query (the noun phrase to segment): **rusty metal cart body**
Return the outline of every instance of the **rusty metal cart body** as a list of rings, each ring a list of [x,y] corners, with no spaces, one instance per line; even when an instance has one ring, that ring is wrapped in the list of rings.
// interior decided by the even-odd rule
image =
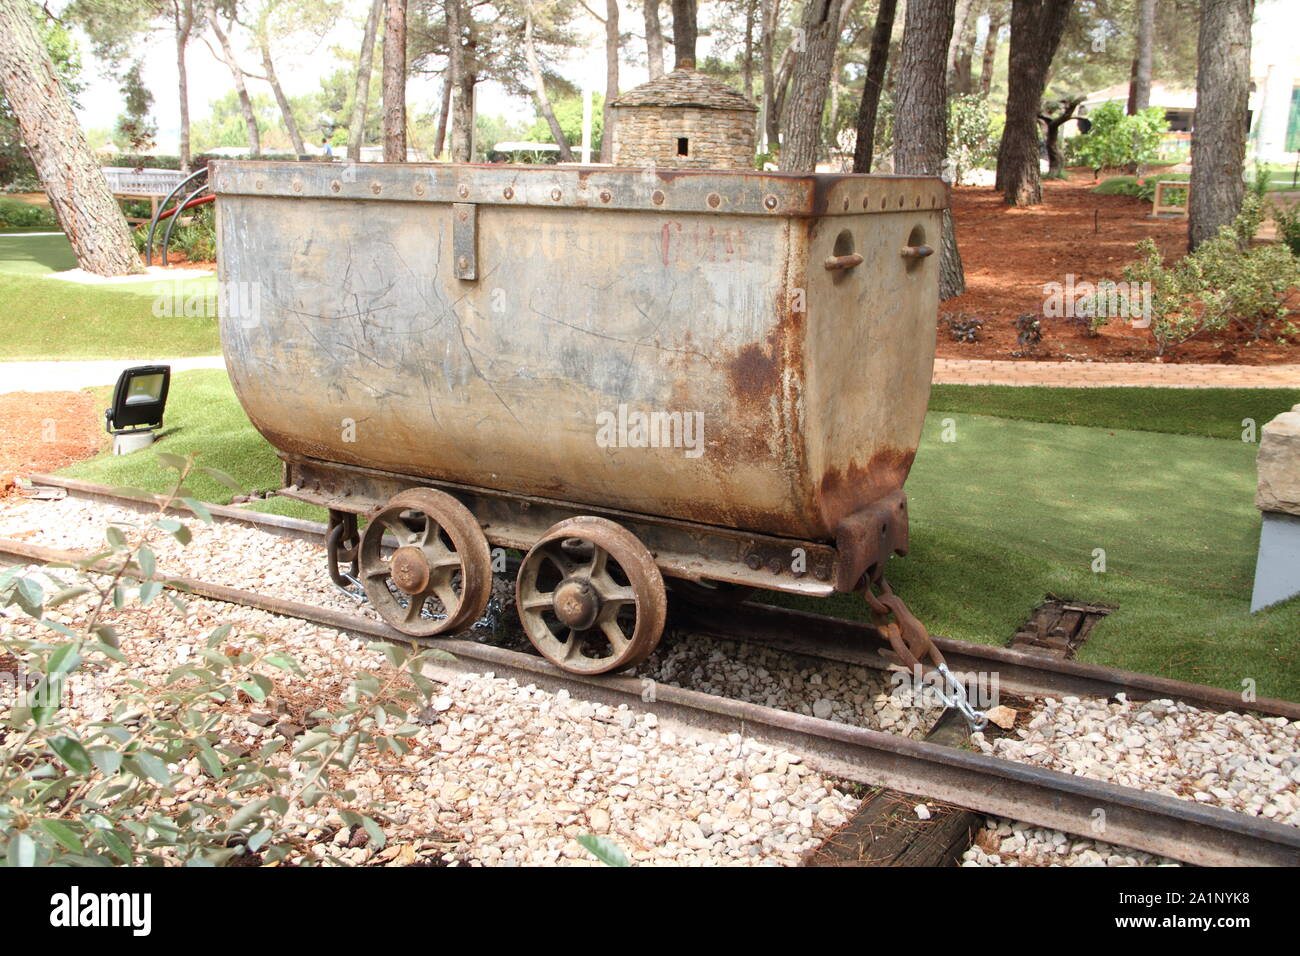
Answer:
[[[361,584],[388,622],[412,635],[461,629],[481,614],[490,582],[489,545],[526,550],[516,594],[525,628],[542,653],[570,671],[597,672],[628,666],[649,655],[664,623],[663,575],[713,591],[753,587],[817,596],[860,589],[908,539],[904,483],[921,434],[933,364],[939,237],[947,193],[939,180],[907,177],[556,167],[225,162],[214,164],[224,351],[233,386],[250,419],[284,459],[284,494],[331,509],[332,558],[356,559]],[[356,533],[355,515],[369,518],[364,535]]]

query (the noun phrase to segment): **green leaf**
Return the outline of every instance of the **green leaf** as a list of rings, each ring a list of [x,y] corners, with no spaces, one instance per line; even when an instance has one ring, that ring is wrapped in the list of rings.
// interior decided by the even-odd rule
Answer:
[[[182,501],[200,520],[209,525],[213,523],[213,518],[207,506],[202,502],[196,499],[189,497],[181,498]]]
[[[140,585],[139,592],[139,600],[142,605],[147,605],[153,601],[163,589],[162,583],[157,581],[146,581]]]
[[[151,577],[155,574],[156,568],[156,558],[153,551],[146,545],[141,545],[136,554],[136,559],[145,578]]]
[[[34,867],[36,859],[36,844],[26,833],[19,831],[9,841],[6,854],[6,864],[12,867]]]
[[[362,825],[371,838],[371,846],[375,849],[382,849],[386,842],[386,837],[383,831],[375,821],[367,816],[362,818]]]
[[[116,857],[124,863],[130,864],[134,857],[132,850],[120,836],[112,830],[108,829],[96,830],[96,837],[101,840]]]
[[[211,631],[204,645],[209,649],[214,647],[222,641],[232,631],[232,624],[225,623],[218,626]]]
[[[61,821],[48,819],[38,821],[40,827],[48,833],[62,846],[70,852],[80,854],[84,853],[85,849],[81,841],[71,829]]]
[[[266,699],[267,694],[258,684],[255,680],[240,681],[237,686],[251,696],[255,701],[260,702]]]
[[[127,762],[128,768],[139,771],[139,775],[150,778],[164,786],[170,785],[171,775],[168,771],[163,761],[156,756],[145,751],[141,751],[134,754]]]
[[[106,776],[111,777],[117,774],[122,765],[122,755],[110,747],[90,747],[91,759],[97,768]]]
[[[585,834],[577,837],[578,842],[599,860],[609,866],[616,867],[628,867],[630,864],[625,854],[619,847],[606,837],[592,834]]]
[[[266,664],[279,669],[301,674],[302,670],[298,664],[292,657],[278,652],[274,652],[265,656],[263,660]]]
[[[51,608],[56,607],[66,602],[89,592],[91,588],[84,586],[75,586],[61,590],[51,597],[46,603],[46,608]]]
[[[157,452],[157,458],[162,466],[184,472],[190,463],[185,457],[169,453],[161,452]]]
[[[55,736],[49,738],[48,743],[50,747],[69,768],[80,774],[89,774],[93,768],[93,764],[91,756],[79,741],[67,736]]]
[[[75,641],[60,646],[51,654],[47,662],[47,672],[51,674],[61,674],[71,672],[82,661],[79,655],[80,643]]]
[[[42,585],[31,577],[18,577],[14,583],[13,599],[25,613],[32,617],[41,618],[44,599],[44,591]]]
[[[126,539],[121,529],[114,525],[109,525],[106,530],[106,539],[111,549],[115,552],[121,551],[126,549],[127,545]]]
[[[210,477],[229,488],[238,493],[242,492],[244,489],[240,483],[224,472],[215,468],[203,466],[199,466],[196,470],[206,474]]]

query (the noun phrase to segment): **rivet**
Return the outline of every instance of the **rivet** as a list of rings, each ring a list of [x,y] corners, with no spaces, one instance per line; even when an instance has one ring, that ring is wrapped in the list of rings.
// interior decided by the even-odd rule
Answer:
[[[291,182],[291,188],[294,193],[301,193],[303,190],[303,184],[300,180],[296,179]]]
[[[865,211],[868,207],[869,197],[864,195],[862,202],[862,207]]]
[[[506,200],[510,200],[514,198],[514,191],[512,187],[506,186],[503,191],[503,195]]]
[[[919,208],[921,200],[919,196],[918,195],[915,199],[915,203],[914,204],[916,208]]]
[[[721,202],[721,198],[719,194],[715,192],[708,194],[706,201],[710,207],[715,209],[719,207]]]
[[[820,564],[814,567],[814,576],[821,581],[825,581],[829,579],[830,575],[829,569],[825,566]]]
[[[382,185],[377,181],[373,181],[370,186],[371,193],[375,195],[380,195],[382,191]]]
[[[550,193],[552,200],[558,202],[562,197],[562,192],[558,187],[552,189]]]
[[[842,206],[842,210],[847,211],[849,204],[849,199],[846,197],[843,201]]]
[[[264,181],[260,179],[255,181],[255,188],[260,191],[264,189]]]
[[[337,193],[341,191],[341,184],[339,180],[332,180],[330,184],[330,188],[332,192]]]
[[[904,198],[903,196],[899,196],[898,203],[899,208],[902,208],[904,204]]]
[[[599,196],[602,202],[606,203],[610,202],[612,198],[612,194],[609,190],[605,189],[600,192]]]
[[[780,559],[774,556],[767,563],[767,567],[770,572],[775,575],[780,574],[783,569],[783,565]]]
[[[463,255],[458,257],[457,262],[458,269],[463,272],[468,270],[469,262],[466,256]]]
[[[757,554],[751,553],[746,556],[745,563],[751,570],[756,570],[760,567],[761,563],[759,556]]]
[[[880,207],[883,211],[886,207],[887,202],[886,198],[882,197],[880,204]]]
[[[763,203],[764,207],[769,210],[775,210],[779,204],[776,196],[769,194],[764,198]]]
[[[666,198],[664,193],[660,190],[655,190],[652,195],[652,202],[656,205],[662,205]]]
[[[457,189],[458,195],[462,198],[467,198],[469,195],[469,187],[464,184],[460,184]]]
[[[414,186],[414,191],[417,196],[424,196],[426,191],[424,184],[421,182],[416,182]]]

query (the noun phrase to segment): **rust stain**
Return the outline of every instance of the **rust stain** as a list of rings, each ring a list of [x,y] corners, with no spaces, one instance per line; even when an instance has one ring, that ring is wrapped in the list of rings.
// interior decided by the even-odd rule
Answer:
[[[744,346],[727,365],[732,390],[741,401],[765,403],[770,395],[779,387],[781,372],[780,362],[756,343],[751,343]]]
[[[816,491],[818,507],[826,529],[834,529],[842,519],[902,487],[915,457],[915,450],[906,451],[886,446],[876,451],[865,466],[851,461],[846,470],[834,469],[828,470],[819,481]]]

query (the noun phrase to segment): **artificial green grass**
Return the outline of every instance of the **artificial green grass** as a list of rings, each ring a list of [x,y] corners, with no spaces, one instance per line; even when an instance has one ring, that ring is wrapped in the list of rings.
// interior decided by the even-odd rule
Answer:
[[[77,268],[77,260],[65,235],[28,235],[20,231],[8,231],[0,236],[0,274],[38,275]]]
[[[154,310],[160,295],[169,297],[160,311],[183,312],[187,305],[200,306],[210,297],[215,299],[215,281],[211,278],[111,286],[88,285],[33,275],[14,274],[0,269],[0,361],[62,359],[147,359],[219,354],[221,350],[217,319],[206,314],[157,317]],[[200,312],[216,311],[199,307]]]
[[[908,486],[912,552],[891,562],[889,577],[917,614],[938,634],[984,643],[1004,644],[1046,594],[1120,606],[1094,629],[1080,656],[1084,660],[1239,690],[1248,679],[1258,695],[1300,699],[1300,598],[1252,616],[1248,611],[1260,518],[1253,506],[1256,447],[1222,425],[1245,409],[1257,412],[1259,424],[1292,399],[1285,392],[1224,398],[1211,390],[1171,390],[1161,395],[1135,396],[1161,390],[1023,388],[1012,395],[959,385],[937,392]],[[167,429],[156,449],[175,453],[202,450],[201,461],[222,469],[252,488],[278,488],[280,468],[272,450],[249,425],[220,370],[175,375],[167,415]],[[102,457],[64,472],[88,480],[162,490],[166,477],[149,450],[120,458]],[[823,613],[862,618],[865,602],[851,595],[810,602],[773,594],[773,600]],[[1073,424],[1019,420],[969,412],[995,409],[1029,418],[1037,405]],[[197,496],[225,503],[231,492],[202,475],[191,482]],[[265,508],[320,519],[319,510],[272,498]],[[1154,419],[1183,434],[1131,430]],[[1105,571],[1093,571],[1099,549],[1104,552]]]
[[[1269,420],[1300,402],[1300,382],[1295,389],[1244,389],[1214,388],[1193,390],[1144,387],[1089,388],[1050,388],[998,386],[934,385],[929,405],[931,412],[955,411],[1020,420],[1241,440],[1262,427]]]

